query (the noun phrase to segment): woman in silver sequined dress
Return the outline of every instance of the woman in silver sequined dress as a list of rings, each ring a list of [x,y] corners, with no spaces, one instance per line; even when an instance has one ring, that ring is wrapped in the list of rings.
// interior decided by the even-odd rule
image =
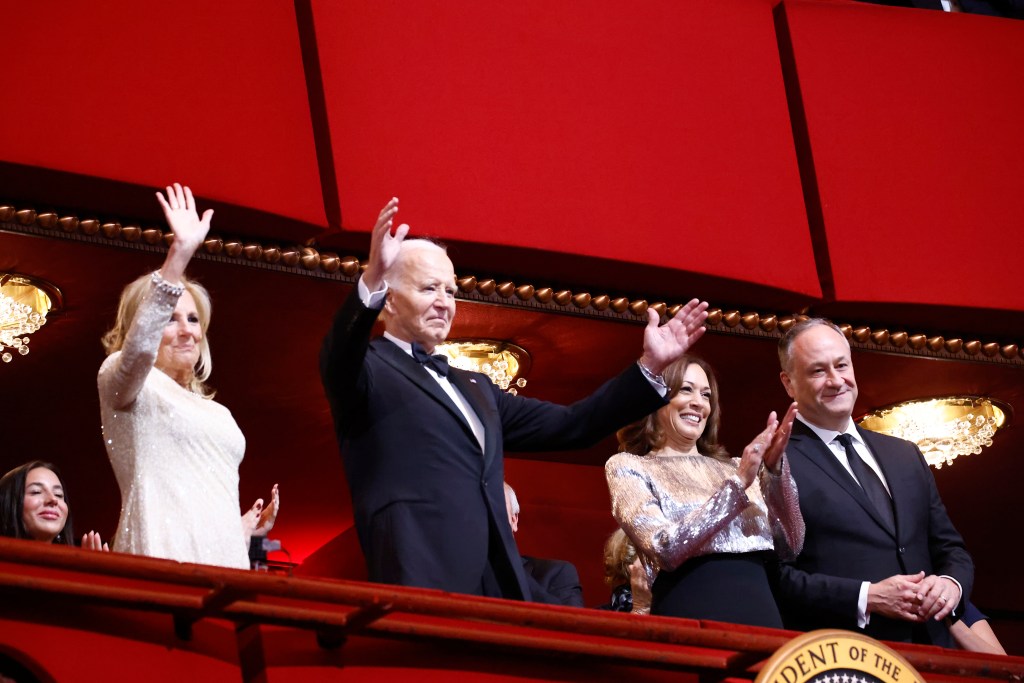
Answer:
[[[606,475],[611,495],[613,515],[637,548],[653,583],[651,613],[781,628],[781,619],[770,589],[765,562],[773,553],[785,558],[795,556],[803,545],[804,530],[795,483],[783,452],[797,411],[793,403],[781,423],[772,411],[766,428],[745,448],[741,458],[730,458],[718,441],[719,415],[718,386],[710,367],[702,360],[686,355],[665,369],[664,376],[671,402],[657,412],[617,433],[621,451],[606,463]]]
[[[213,392],[204,384],[212,368],[207,333],[210,320],[210,297],[204,288],[185,277],[185,267],[208,233],[213,211],[208,209],[200,219],[190,189],[177,184],[156,195],[175,237],[161,269],[129,284],[122,294],[115,325],[102,340],[109,355],[100,368],[98,380],[104,442],[121,491],[122,507],[113,547],[117,551],[190,562],[248,569],[249,536],[265,534],[274,523],[279,503],[276,484],[265,509],[261,500],[240,517],[238,473],[246,442],[228,409],[212,399]]]

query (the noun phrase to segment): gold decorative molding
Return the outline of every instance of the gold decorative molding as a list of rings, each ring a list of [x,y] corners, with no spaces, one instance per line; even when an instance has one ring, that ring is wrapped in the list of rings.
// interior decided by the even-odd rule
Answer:
[[[601,294],[560,290],[528,284],[465,275],[456,277],[460,299],[570,314],[614,319],[637,323],[646,322],[647,309],[654,309],[660,316],[673,315],[684,305]],[[286,246],[210,235],[197,253],[197,258],[272,269],[308,276],[354,282],[364,266],[358,257],[321,251],[311,244]],[[881,327],[857,326],[837,322],[853,347],[862,350],[955,360],[1006,364],[1024,367],[1024,348],[1022,344],[914,333]],[[0,204],[0,230],[159,252],[166,251],[174,236],[167,230],[92,218],[83,219]],[[796,322],[809,316],[800,313],[786,314],[747,312],[711,307],[709,311],[708,330],[717,333],[777,339]]]

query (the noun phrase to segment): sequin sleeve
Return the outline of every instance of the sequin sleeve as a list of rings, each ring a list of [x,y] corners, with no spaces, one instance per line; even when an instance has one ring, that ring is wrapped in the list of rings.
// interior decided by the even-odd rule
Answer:
[[[660,569],[673,570],[690,558],[703,554],[702,548],[750,504],[743,485],[736,474],[722,478],[715,492],[706,499],[696,501],[682,481],[676,481],[675,490],[664,490],[665,477],[652,475],[648,470],[653,461],[620,452],[606,463],[605,471],[611,497],[613,515],[641,553],[657,564]]]
[[[768,517],[776,552],[782,560],[792,560],[799,554],[803,546],[805,531],[805,526],[800,509],[797,485],[790,471],[788,459],[784,453],[781,459],[782,467],[779,475],[772,474],[767,467],[762,470],[759,483],[766,504]]]
[[[101,367],[98,379],[99,389],[115,410],[124,409],[134,402],[155,363],[163,331],[171,317],[184,288],[167,282],[155,271],[150,285],[135,314],[121,349],[110,356]]]

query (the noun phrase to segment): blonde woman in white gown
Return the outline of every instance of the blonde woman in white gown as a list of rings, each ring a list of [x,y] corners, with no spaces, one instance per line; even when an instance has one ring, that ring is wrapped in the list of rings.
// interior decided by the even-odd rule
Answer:
[[[108,355],[99,371],[98,382],[104,442],[122,495],[122,508],[114,540],[114,551],[234,568],[247,569],[250,536],[265,535],[273,525],[279,508],[278,486],[273,487],[270,504],[264,508],[262,499],[240,516],[238,470],[244,454],[245,439],[228,409],[212,399],[213,392],[205,383],[212,369],[207,334],[210,318],[210,300],[205,288],[185,278],[185,267],[208,233],[213,210],[206,210],[200,220],[190,188],[177,184],[156,195],[175,237],[161,268],[134,281],[122,293],[115,325],[102,339]]]

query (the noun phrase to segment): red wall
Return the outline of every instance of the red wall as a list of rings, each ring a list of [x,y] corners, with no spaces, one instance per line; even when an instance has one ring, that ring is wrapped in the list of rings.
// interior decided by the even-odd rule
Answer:
[[[14,99],[0,111],[0,160],[159,188],[177,180],[190,183],[203,197],[238,204],[319,225],[325,222],[299,39],[292,2],[264,2],[183,0],[167,5],[116,0],[97,3],[21,2],[4,3],[3,18],[7,40],[2,69],[4,88]],[[60,202],[60,187],[50,187],[49,201]]]
[[[1020,87],[1024,56],[1024,22],[863,4],[786,0],[783,15],[791,38],[801,107],[806,117],[806,128],[838,301],[887,302],[1024,310],[1024,288],[1020,288],[1017,262],[1024,249],[1024,203],[1019,187],[1024,173],[1024,88]]]
[[[704,273],[760,283],[813,296],[818,295],[769,1],[721,0],[711,3],[554,3],[543,0],[507,4],[464,1],[444,3],[369,2],[313,2],[345,230],[368,230],[381,206],[393,193],[403,200],[402,220],[447,239],[534,248]],[[785,242],[790,260],[760,258]]]
[[[0,186],[11,186],[19,169],[47,169],[132,185],[151,205],[151,189],[174,179],[188,180],[203,197],[289,219],[269,228],[238,218],[219,230],[302,242],[319,227],[345,230],[325,244],[346,245],[370,226],[379,207],[394,193],[403,199],[403,220],[448,240],[491,247],[483,260],[515,273],[517,263],[501,264],[504,246],[567,257],[577,267],[552,275],[602,286],[631,284],[587,265],[633,264],[670,281],[673,273],[712,277],[707,290],[686,279],[688,290],[749,305],[773,292],[789,292],[791,301],[880,302],[1024,310],[1024,294],[1014,281],[1014,258],[1024,244],[1017,182],[1024,171],[1024,91],[1017,85],[1024,60],[1024,25],[1006,20],[833,1],[785,0],[773,14],[772,0],[721,0],[711,3],[652,2],[635,6],[604,0],[580,4],[534,0],[518,3],[284,0],[262,3],[181,1],[174,8],[120,1],[55,9],[53,3],[16,3],[5,10],[6,49],[3,72],[9,103],[0,113]],[[59,207],[62,183],[44,176],[38,193]],[[727,282],[755,283],[764,294],[728,289]],[[110,207],[101,197],[74,196],[74,203]],[[950,284],[984,282],[984,297],[974,288]],[[642,288],[677,293],[647,280]]]

